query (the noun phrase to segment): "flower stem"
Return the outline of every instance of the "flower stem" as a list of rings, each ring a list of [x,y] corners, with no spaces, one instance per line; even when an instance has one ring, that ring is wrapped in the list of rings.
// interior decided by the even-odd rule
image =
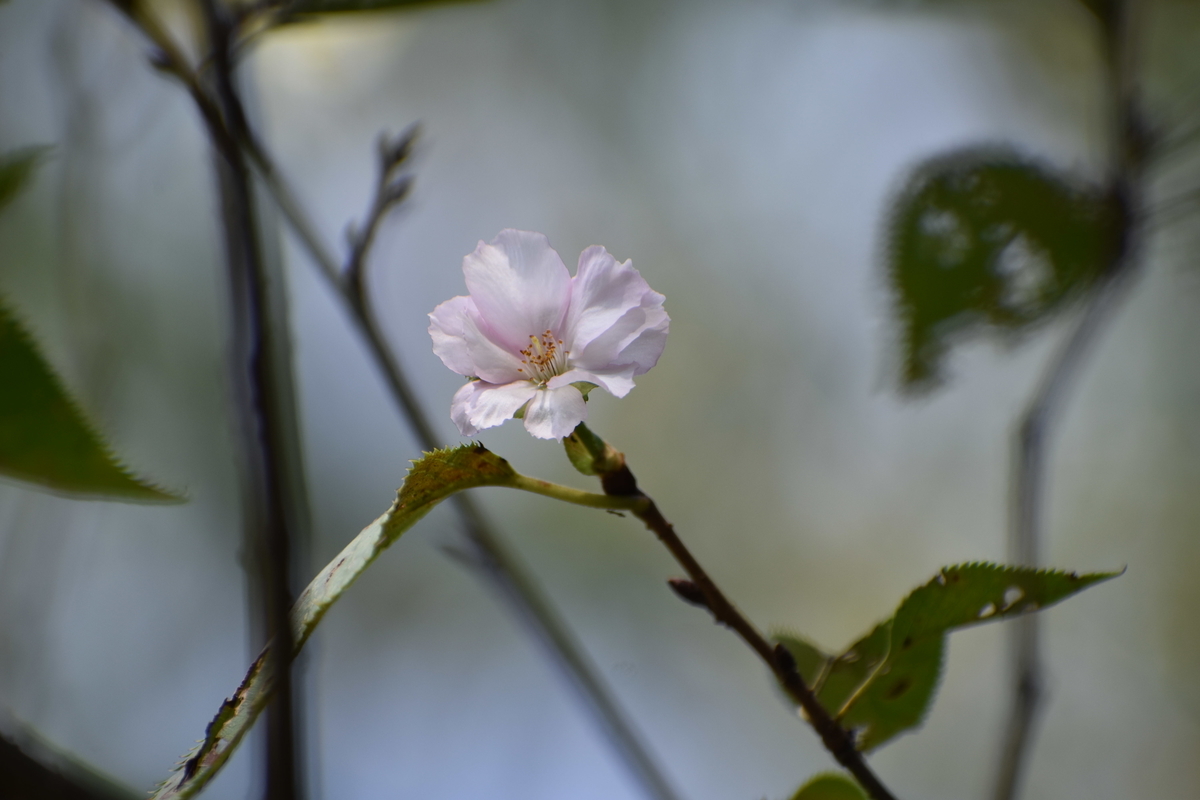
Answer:
[[[611,510],[627,510],[639,516],[652,502],[644,496],[630,496],[593,493],[518,474],[505,486],[549,497],[582,506]]]

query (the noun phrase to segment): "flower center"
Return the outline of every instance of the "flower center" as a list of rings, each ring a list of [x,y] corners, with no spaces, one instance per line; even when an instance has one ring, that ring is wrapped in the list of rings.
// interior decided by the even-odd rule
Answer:
[[[552,330],[547,330],[540,335],[529,334],[530,346],[520,351],[524,368],[517,368],[531,380],[543,384],[567,370],[569,351],[562,348],[563,340],[554,338]]]

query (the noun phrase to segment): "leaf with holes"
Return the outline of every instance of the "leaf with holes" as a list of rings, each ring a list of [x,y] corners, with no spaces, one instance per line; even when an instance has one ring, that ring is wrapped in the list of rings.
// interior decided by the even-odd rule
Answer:
[[[364,529],[316,576],[301,594],[291,612],[292,634],[297,653],[332,605],[386,548],[452,493],[475,487],[511,485],[516,474],[508,462],[475,443],[428,453],[414,463],[389,510]],[[254,662],[234,695],[225,701],[207,728],[205,737],[155,793],[152,800],[181,800],[195,795],[217,774],[269,701],[273,687],[265,650]]]
[[[814,776],[796,791],[790,800],[868,800],[866,795],[856,782],[847,777],[837,773],[825,773]]]
[[[974,563],[944,568],[931,581],[910,593],[891,619],[884,621],[839,656],[826,655],[809,643],[791,636],[776,637],[792,652],[820,702],[848,728],[855,731],[858,750],[867,751],[920,724],[933,700],[942,668],[946,634],[951,630],[1040,610],[1098,582],[1114,577],[1117,573],[1086,574]]]
[[[135,476],[121,464],[96,432],[43,357],[30,336],[0,299],[0,465],[1,474],[67,494],[128,500],[177,502],[182,499]]]
[[[910,391],[923,391],[940,383],[943,357],[954,342],[973,333],[1014,334],[1050,317],[1097,282],[1117,248],[1111,232],[1119,230],[1116,207],[1101,190],[1072,181],[1011,151],[972,149],[930,160],[917,168],[893,205],[886,245],[886,263],[897,320],[901,330],[901,388]]]

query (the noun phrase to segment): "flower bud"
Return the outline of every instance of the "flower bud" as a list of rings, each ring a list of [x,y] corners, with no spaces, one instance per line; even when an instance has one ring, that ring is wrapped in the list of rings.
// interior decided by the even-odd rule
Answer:
[[[568,457],[575,468],[584,475],[605,475],[620,469],[625,463],[624,455],[588,429],[585,424],[580,423],[571,434],[562,439]]]

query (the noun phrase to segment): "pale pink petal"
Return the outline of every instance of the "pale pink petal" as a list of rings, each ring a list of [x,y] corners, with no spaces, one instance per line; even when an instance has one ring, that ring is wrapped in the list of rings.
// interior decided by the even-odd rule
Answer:
[[[621,370],[611,371],[588,371],[580,369],[573,369],[548,381],[547,385],[552,389],[578,382],[593,383],[618,398],[624,397],[634,386],[634,367],[630,366]]]
[[[592,246],[583,251],[579,259],[577,274],[571,280],[571,304],[567,316],[566,329],[571,336],[570,347],[573,352],[580,352],[619,321],[629,310],[641,307],[646,293],[651,291],[646,282],[632,266],[630,260],[620,263],[601,246]]]
[[[448,368],[461,375],[470,376],[476,375],[474,364],[469,352],[463,326],[465,317],[474,307],[470,297],[460,296],[451,299],[437,306],[429,316],[431,323],[428,329],[433,341],[433,350]]]
[[[538,388],[530,381],[519,381],[504,385],[497,385],[479,381],[471,381],[459,389],[452,398],[451,417],[464,436],[474,435],[481,430],[497,426],[509,419],[538,392]]]
[[[592,340],[586,347],[573,349],[571,356],[572,363],[583,369],[597,371],[618,369],[628,366],[634,366],[634,375],[643,374],[655,365],[664,348],[669,327],[669,318],[661,305],[662,296],[650,291],[643,298],[644,306],[631,309],[614,322],[610,327]]]
[[[490,338],[515,352],[529,345],[529,337],[550,330],[558,334],[570,301],[570,276],[560,257],[550,246],[546,237],[538,233],[505,229],[489,244],[480,242],[475,251],[464,258],[463,269],[467,287],[483,321],[483,328]]]
[[[527,430],[535,437],[546,439],[561,439],[571,433],[579,423],[585,420],[587,415],[586,404],[580,391],[575,386],[568,385],[558,388],[545,388],[537,389],[525,412],[524,423]]]
[[[477,313],[467,313],[463,318],[463,336],[466,349],[472,364],[473,370],[470,374],[490,383],[505,384],[525,379],[521,357],[495,341],[483,331]]]
[[[658,305],[646,309],[646,320],[639,330],[637,335],[623,345],[613,361],[618,364],[626,364],[634,366],[634,376],[643,374],[656,365],[664,350],[669,330],[669,317],[661,306],[661,298]]]

